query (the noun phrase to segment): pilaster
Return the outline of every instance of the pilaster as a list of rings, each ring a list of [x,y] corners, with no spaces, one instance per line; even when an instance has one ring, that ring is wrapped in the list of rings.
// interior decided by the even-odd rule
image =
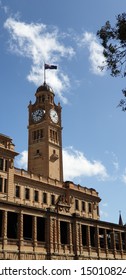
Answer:
[[[3,218],[2,225],[3,223],[2,234],[3,246],[3,250],[4,249],[7,243],[7,212],[5,209],[3,212]]]

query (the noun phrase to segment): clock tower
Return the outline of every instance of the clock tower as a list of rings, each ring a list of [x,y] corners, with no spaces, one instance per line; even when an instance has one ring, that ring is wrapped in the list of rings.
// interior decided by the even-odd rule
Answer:
[[[29,113],[28,136],[28,171],[33,173],[39,175],[57,180],[62,182],[63,180],[62,152],[62,138],[61,115],[61,107],[59,102],[57,106],[54,101],[54,93],[52,89],[44,82],[37,90],[35,94],[36,99],[34,105],[30,102],[28,107]]]

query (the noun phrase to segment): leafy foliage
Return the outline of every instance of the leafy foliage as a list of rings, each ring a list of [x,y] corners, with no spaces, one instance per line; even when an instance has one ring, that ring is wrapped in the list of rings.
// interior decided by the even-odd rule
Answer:
[[[102,46],[103,46],[104,50],[103,49],[103,54],[105,58],[105,62],[106,62],[104,66],[100,67],[102,71],[105,67],[106,68],[110,71],[112,76],[115,77],[119,76],[124,77],[126,76],[126,13],[122,13],[122,14],[117,16],[116,18],[116,22],[115,27],[112,27],[109,21],[108,20],[102,28],[97,32],[97,36],[100,38]],[[121,101],[120,100],[119,106],[121,106],[123,111],[126,111],[126,88],[122,90],[124,97]]]

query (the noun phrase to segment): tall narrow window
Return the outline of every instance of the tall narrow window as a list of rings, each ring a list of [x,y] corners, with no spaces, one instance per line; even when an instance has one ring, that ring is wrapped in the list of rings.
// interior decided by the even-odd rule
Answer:
[[[112,238],[112,231],[111,230],[107,230],[106,233],[107,237],[107,241],[108,249],[112,249],[113,245]]]
[[[60,221],[60,230],[61,244],[68,244],[69,243],[68,240],[68,223],[64,221]]]
[[[3,170],[3,160],[4,159],[0,158],[0,170]]]
[[[105,248],[105,229],[101,228],[99,228],[99,238],[100,248]]]
[[[7,191],[7,179],[4,179],[4,193],[8,192]]]
[[[42,217],[37,217],[37,241],[45,242],[46,236],[46,219]]]
[[[51,195],[51,204],[54,205],[55,205],[55,196],[53,195]]]
[[[30,198],[30,189],[29,188],[25,188],[25,199],[29,200]]]
[[[0,192],[2,192],[2,188],[3,178],[0,177]]]
[[[47,193],[43,193],[43,203],[45,203],[46,205],[47,201]]]
[[[20,196],[20,186],[16,185],[15,194],[15,195],[18,199]]]
[[[3,221],[3,212],[4,211],[0,210],[0,239],[2,237],[3,229],[2,225]]]
[[[8,160],[5,160],[5,171],[9,170],[8,169]]]
[[[32,240],[32,236],[33,222],[32,224],[33,217],[30,215],[24,214],[23,217],[23,238],[26,240]]]
[[[82,201],[82,211],[85,211],[85,203],[86,202]]]
[[[88,203],[88,210],[90,214],[92,211],[92,207],[91,203]]]
[[[75,199],[75,210],[79,210],[79,203],[78,199]]]
[[[87,240],[87,235],[88,229],[86,225],[82,225],[82,242],[83,246],[87,246],[88,241]]]
[[[17,213],[8,211],[7,216],[7,237],[10,238],[15,239],[17,238],[18,230],[18,215]]]
[[[38,202],[38,191],[36,189],[34,192],[34,198],[35,202]]]
[[[99,206],[97,206],[97,214],[99,217]]]
[[[91,247],[95,247],[96,239],[96,231],[95,227],[91,226],[90,227],[90,239]]]

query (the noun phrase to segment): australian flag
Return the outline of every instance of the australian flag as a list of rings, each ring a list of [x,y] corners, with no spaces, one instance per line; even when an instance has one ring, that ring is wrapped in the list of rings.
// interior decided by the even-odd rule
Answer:
[[[57,66],[55,65],[45,64],[44,67],[45,65],[45,70],[48,69],[57,69]]]

